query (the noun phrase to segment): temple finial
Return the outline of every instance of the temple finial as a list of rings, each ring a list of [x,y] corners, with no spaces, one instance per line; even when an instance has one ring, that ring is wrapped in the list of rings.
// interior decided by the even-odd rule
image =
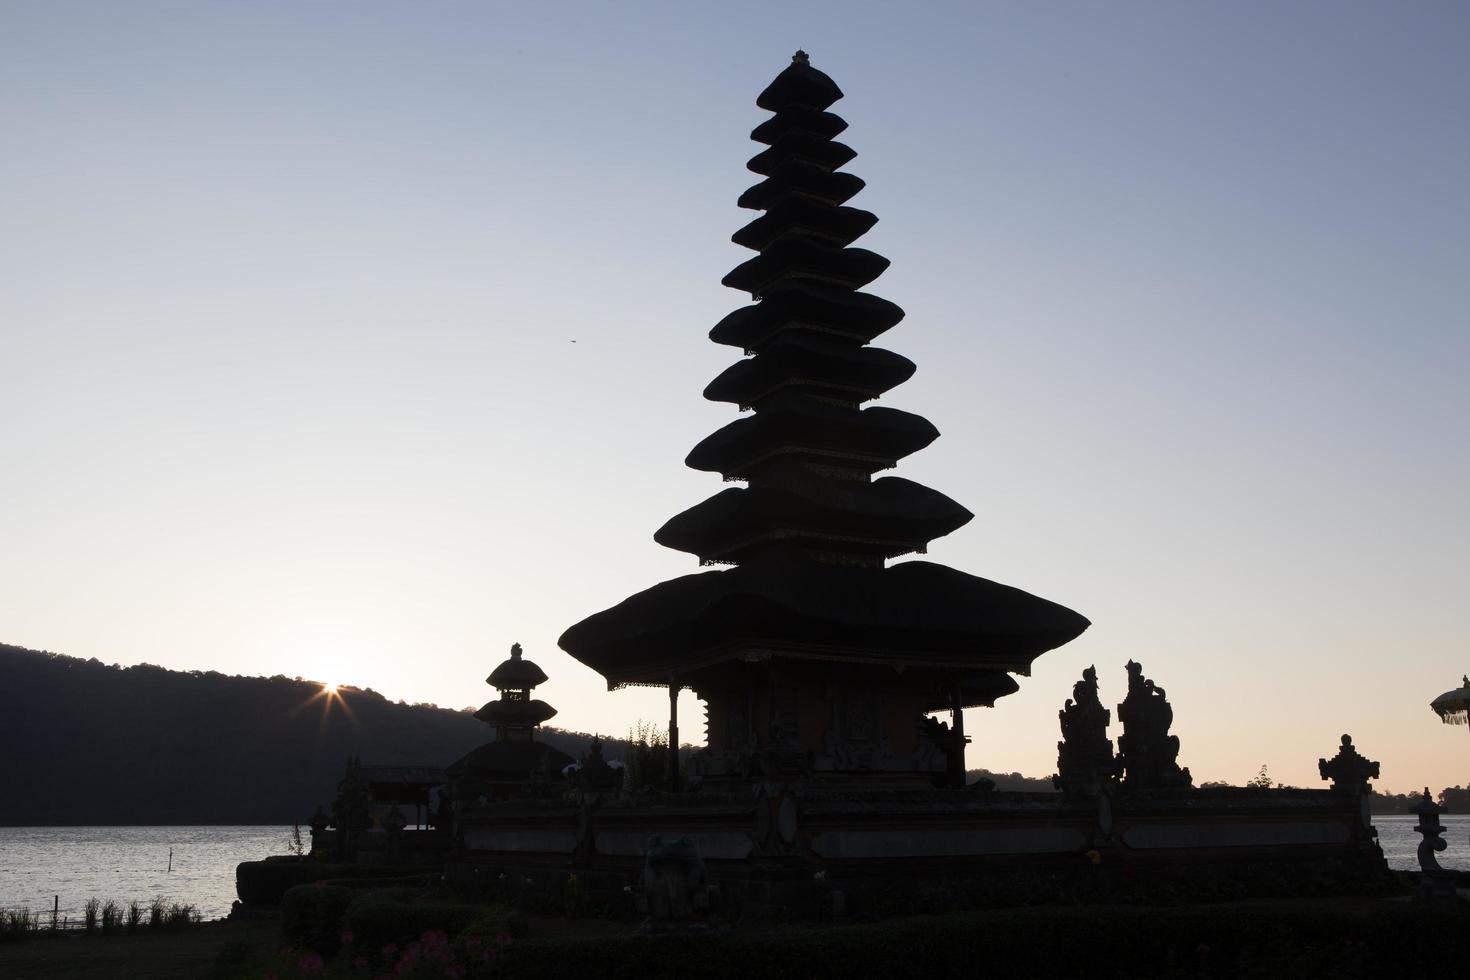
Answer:
[[[513,643],[510,653],[513,660],[517,660],[521,659],[522,653],[522,649],[520,643]]]
[[[809,64],[809,55],[803,50],[798,49],[792,57],[792,62],[795,64],[800,64],[804,65]]]

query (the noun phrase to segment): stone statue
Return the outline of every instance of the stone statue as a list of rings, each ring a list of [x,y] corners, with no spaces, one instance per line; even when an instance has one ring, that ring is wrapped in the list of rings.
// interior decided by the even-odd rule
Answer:
[[[1072,699],[1067,700],[1059,713],[1062,741],[1058,742],[1058,771],[1053,781],[1057,789],[1070,794],[1097,795],[1104,786],[1118,775],[1119,765],[1114,756],[1112,741],[1106,736],[1111,714],[1100,702],[1095,666],[1089,666],[1074,686]]]
[[[1444,850],[1447,845],[1442,836],[1446,830],[1439,817],[1447,808],[1435,802],[1426,786],[1420,800],[1411,809],[1418,817],[1418,823],[1414,829],[1423,836],[1418,846],[1417,855],[1421,871],[1418,893],[1421,898],[1436,898],[1454,900],[1456,893],[1454,872],[1445,870],[1438,862],[1435,852]]]
[[[647,843],[642,881],[642,893],[652,920],[659,923],[687,923],[710,908],[712,895],[705,866],[692,840],[686,837],[666,838],[656,835],[650,837]]]
[[[1180,745],[1178,736],[1169,734],[1173,719],[1172,708],[1167,701],[1165,690],[1143,676],[1141,664],[1131,660],[1127,663],[1128,687],[1125,699],[1118,707],[1118,716],[1124,730],[1118,741],[1119,759],[1126,787],[1143,789],[1188,787],[1193,783],[1188,768],[1182,768],[1176,763]]]
[[[1379,777],[1380,763],[1368,760],[1359,754],[1353,745],[1350,735],[1343,733],[1338,754],[1331,759],[1319,759],[1319,773],[1322,779],[1332,781],[1332,789],[1359,795],[1371,792],[1367,779]]]

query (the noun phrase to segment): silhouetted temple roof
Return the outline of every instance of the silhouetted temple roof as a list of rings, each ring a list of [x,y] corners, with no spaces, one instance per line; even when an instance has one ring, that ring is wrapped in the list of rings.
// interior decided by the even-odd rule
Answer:
[[[739,361],[729,367],[705,388],[704,395],[708,400],[733,402],[743,407],[751,406],[777,392],[798,389],[834,399],[861,402],[875,398],[907,380],[915,370],[915,365],[906,358],[886,350],[871,347],[851,348],[811,334],[788,333],[766,348],[762,357]]]
[[[556,715],[557,711],[544,701],[538,700],[512,700],[503,698],[488,702],[475,713],[474,717],[487,723],[502,726],[535,726],[543,723]]]
[[[513,644],[510,658],[498,665],[487,679],[487,683],[500,690],[521,690],[533,688],[547,681],[547,676],[539,666],[528,660],[523,659],[520,644]]]
[[[757,304],[740,308],[723,318],[710,332],[710,338],[716,342],[758,352],[785,332],[808,333],[864,344],[902,320],[905,313],[895,304],[867,293],[826,290],[798,281],[785,281],[769,289]]]
[[[610,687],[639,683],[666,684],[670,675],[693,671],[739,655],[739,650],[762,650],[796,658],[849,660],[888,665],[982,668],[1027,672],[1034,658],[1077,637],[1091,624],[1074,611],[1017,589],[928,562],[912,561],[885,568],[845,566],[788,555],[768,555],[728,570],[691,574],[656,585],[566,630],[558,645],[605,676]]]
[[[798,51],[791,63],[761,92],[756,101],[757,106],[768,111],[776,112],[793,107],[804,109],[823,110],[843,97],[843,93],[831,78],[822,72],[810,66],[809,59],[805,52]]]
[[[870,483],[851,481],[812,481],[792,487],[753,486],[748,488],[730,488],[674,517],[655,533],[656,543],[694,554],[707,562],[728,562],[751,557],[763,542],[774,538],[788,542],[805,537],[816,545],[824,540],[843,539],[855,550],[887,559],[923,549],[927,543],[966,524],[974,515],[947,496],[912,481],[890,476]]]
[[[543,770],[553,777],[559,776],[563,768],[575,761],[571,756],[545,743],[522,740],[498,740],[476,748],[449,766],[446,771],[450,778],[457,780],[469,777],[492,779],[498,777],[511,780],[523,780],[535,772]]]
[[[779,457],[848,465],[854,472],[869,474],[892,467],[900,459],[928,446],[940,433],[923,417],[892,408],[872,407],[857,411],[844,409],[816,399],[792,396],[766,410],[731,422],[697,444],[685,461],[693,469],[717,472],[731,479],[748,477],[755,467]]]

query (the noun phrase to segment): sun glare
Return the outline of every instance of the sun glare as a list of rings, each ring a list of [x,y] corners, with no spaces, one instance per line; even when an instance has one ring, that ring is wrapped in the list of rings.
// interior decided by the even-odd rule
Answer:
[[[329,683],[323,683],[322,688],[322,694],[329,696],[333,696],[337,695],[338,691],[337,685]]]

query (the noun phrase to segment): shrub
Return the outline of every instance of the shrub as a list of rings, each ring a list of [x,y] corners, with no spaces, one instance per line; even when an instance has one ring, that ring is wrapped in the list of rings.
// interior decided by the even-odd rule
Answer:
[[[101,902],[95,898],[91,898],[86,901],[83,909],[84,927],[85,931],[90,933],[96,930],[99,913],[101,909]]]
[[[102,904],[100,920],[102,935],[111,935],[122,920],[122,910],[118,903],[110,899]]]
[[[391,888],[425,888],[438,884],[443,876],[439,874],[424,874],[414,876],[366,878],[339,878],[325,879],[323,884],[347,888],[354,891],[364,891]]]
[[[526,932],[525,916],[508,906],[493,906],[438,900],[425,890],[398,889],[360,893],[347,910],[345,930],[351,934],[354,949],[375,956],[387,946],[413,942],[430,933],[442,933],[451,938],[470,931],[484,939],[492,939],[501,933],[522,937]]]
[[[202,917],[194,905],[186,903],[172,903],[166,910],[163,917],[163,928],[171,930],[178,930],[199,923]]]
[[[136,933],[141,923],[142,913],[142,909],[137,901],[131,901],[128,906],[126,912],[126,920],[127,930],[131,933]]]
[[[344,917],[355,894],[348,888],[323,884],[295,885],[285,893],[281,905],[282,941],[288,945],[300,945],[326,957],[334,956],[340,946],[344,928]]]
[[[347,864],[337,864],[280,857],[262,861],[244,862],[238,865],[236,871],[237,894],[243,904],[278,905],[286,890],[297,885],[330,880],[372,878],[396,879],[434,874],[436,878],[440,870],[423,867],[411,867]]]
[[[1406,903],[1360,900],[1353,902],[1285,902],[1230,906],[1133,907],[1129,906],[1043,907],[906,918],[862,925],[696,936],[631,937],[602,940],[529,940],[508,945],[497,962],[496,978],[579,976],[656,978],[686,976],[695,962],[702,977],[743,979],[760,976],[838,977],[875,976],[890,978],[981,975],[1049,978],[1278,977],[1306,980],[1431,975],[1470,956],[1470,911],[1464,907],[1418,908]]]
[[[25,938],[38,932],[40,927],[39,913],[31,913],[28,909],[21,908],[0,911],[0,939],[14,939]]]

